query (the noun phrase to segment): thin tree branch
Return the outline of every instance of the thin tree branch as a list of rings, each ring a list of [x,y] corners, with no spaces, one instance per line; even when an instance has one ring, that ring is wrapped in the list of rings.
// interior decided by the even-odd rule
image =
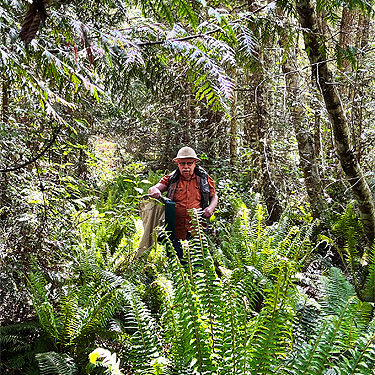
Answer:
[[[167,42],[177,42],[195,39],[197,38],[201,38],[215,33],[221,31],[221,28],[217,28],[215,29],[203,34],[199,34],[191,35],[186,37],[171,39],[160,40],[148,42],[139,43],[135,43],[136,46],[140,47],[156,45],[161,45]]]
[[[140,47],[156,45],[161,45],[165,43],[166,42],[170,42],[183,41],[190,40],[207,36],[213,34],[217,32],[221,32],[223,30],[219,27],[215,29],[203,34],[196,34],[181,38],[171,39],[159,40],[150,42],[136,43],[137,46]],[[252,12],[252,14],[255,14],[263,10],[268,7],[271,4],[269,3]]]
[[[336,58],[330,58],[328,59],[309,64],[302,67],[298,69],[296,69],[287,73],[281,73],[272,75],[271,78],[281,77],[286,75],[298,73],[302,71],[306,70],[309,68],[319,67],[319,65],[326,64],[326,63],[336,61]],[[356,56],[360,55],[364,56],[369,53],[375,51],[375,47],[373,47],[366,50],[363,50],[359,51],[354,54]],[[257,98],[257,92],[259,87],[265,83],[270,77],[267,77],[267,78],[261,81],[257,86],[255,90],[256,96]],[[335,85],[333,84],[338,84],[340,83],[329,82],[328,84]],[[245,88],[242,88],[241,91],[249,91]],[[349,83],[351,83],[350,80]]]
[[[34,163],[44,155],[55,142],[57,138],[59,132],[61,128],[61,126],[60,126],[56,128],[55,129],[52,137],[46,145],[44,149],[31,159],[19,165],[11,167],[8,167],[4,169],[0,169],[0,173],[4,173],[16,171],[25,167],[33,163]]]

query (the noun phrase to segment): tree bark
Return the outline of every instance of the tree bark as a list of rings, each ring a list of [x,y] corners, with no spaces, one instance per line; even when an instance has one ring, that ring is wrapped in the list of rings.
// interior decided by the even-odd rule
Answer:
[[[357,68],[354,80],[354,84],[350,86],[351,110],[351,120],[350,120],[353,139],[357,140],[356,155],[358,162],[360,162],[363,151],[362,135],[363,131],[363,115],[364,101],[366,101],[366,83],[364,83],[365,69],[367,68],[362,64],[362,55],[357,55]],[[358,20],[356,32],[355,43],[357,49],[364,50],[368,47],[370,28],[370,19],[368,15],[363,15],[361,14]]]
[[[191,145],[191,135],[192,121],[193,117],[192,116],[191,99],[192,91],[191,84],[187,82],[185,89],[185,95],[187,99],[186,102],[186,118],[184,126],[183,138],[183,142],[182,143],[190,146],[193,147],[193,145]]]
[[[316,159],[315,154],[314,136],[312,133],[304,123],[303,109],[299,101],[299,83],[298,74],[293,67],[288,58],[285,61],[282,66],[283,71],[285,74],[286,83],[287,101],[290,112],[291,121],[293,125],[297,141],[300,161],[300,166],[303,172],[305,185],[308,196],[313,217],[318,218],[323,207],[322,190],[322,184]]]
[[[313,131],[314,145],[314,150],[315,158],[320,159],[322,159],[322,147],[321,132],[320,111],[320,105],[319,107],[317,101],[314,101],[312,105],[314,113]]]
[[[230,130],[229,134],[230,156],[230,165],[234,167],[237,165],[238,159],[237,140],[238,132],[237,109],[237,91],[234,91],[233,98],[233,99],[231,103],[230,116]],[[237,79],[236,77],[236,81],[237,83]],[[236,72],[233,73],[236,74]]]
[[[4,73],[2,77],[2,111],[1,115],[2,119],[3,122],[7,122],[9,117],[9,82],[7,77],[5,73]]]
[[[7,217],[8,213],[7,214],[7,209],[2,209],[10,204],[10,197],[8,196],[9,174],[5,172],[3,173],[0,172],[0,220],[4,222]],[[9,79],[4,71],[2,75],[2,85],[1,89],[2,99],[1,118],[4,123],[7,123],[9,119],[9,87],[10,89]],[[6,34],[7,36],[6,30],[2,29],[3,35],[2,39],[4,47],[6,44]]]
[[[245,101],[244,108],[246,112],[244,131],[247,145],[251,150],[251,169],[253,169],[252,177],[254,184],[254,189],[261,193],[267,208],[269,216],[267,221],[270,224],[279,220],[282,212],[282,208],[277,196],[277,190],[273,181],[272,170],[272,152],[270,144],[270,132],[267,119],[267,104],[265,89],[257,84],[262,81],[262,74],[254,72],[249,79],[248,84],[251,89],[250,94]]]
[[[261,71],[261,67],[257,66],[254,72],[247,72],[246,77],[247,85],[250,89],[249,94],[245,99],[244,104],[245,115],[244,128],[245,137],[247,144],[251,150],[251,169],[253,169],[252,178],[254,182],[254,189],[260,192],[267,208],[268,212],[268,217],[267,222],[270,224],[279,220],[282,212],[282,207],[278,198],[277,190],[273,179],[272,172],[273,168],[272,161],[272,149],[271,149],[269,121],[267,110],[267,93],[262,84],[264,76]],[[256,11],[260,6],[255,0],[248,0],[247,4],[249,11]],[[258,50],[258,60],[266,64],[264,56],[261,49]]]
[[[370,26],[371,28],[370,20],[370,16],[361,14],[358,21],[357,37],[356,42],[356,46],[361,48],[362,49],[366,48],[368,46],[370,33]]]
[[[339,41],[339,45],[342,49],[346,49],[348,46],[353,45],[354,39],[355,29],[354,27],[356,15],[353,11],[351,11],[346,7],[344,7],[342,13],[340,28]],[[343,58],[342,64],[341,71],[352,71],[351,65],[347,58]],[[346,86],[341,86],[344,87]]]
[[[340,161],[342,168],[350,182],[353,194],[357,201],[364,230],[367,238],[370,243],[374,240],[375,230],[375,211],[370,189],[363,175],[362,170],[355,156],[354,149],[350,138],[350,134],[348,125],[342,105],[333,81],[325,58],[322,54],[322,43],[318,38],[318,27],[314,10],[310,0],[296,1],[296,6],[300,24],[303,29],[305,48],[312,66],[312,75],[322,93],[325,104],[332,128],[335,142],[336,151]]]

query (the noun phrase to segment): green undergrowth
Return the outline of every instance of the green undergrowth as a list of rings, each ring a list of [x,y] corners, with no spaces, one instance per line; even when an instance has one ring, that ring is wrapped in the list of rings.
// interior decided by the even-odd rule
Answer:
[[[261,204],[255,204],[249,208],[236,197],[231,208],[235,213],[233,222],[219,221],[219,232],[206,234],[200,223],[199,213],[193,210],[192,218],[197,234],[189,241],[183,242],[184,258],[183,266],[172,249],[170,258],[166,254],[170,244],[156,244],[135,261],[134,256],[143,230],[137,216],[136,200],[143,192],[136,190],[147,181],[126,181],[122,178],[116,188],[122,187],[121,192],[109,193],[90,211],[78,215],[80,241],[65,254],[64,262],[55,272],[46,272],[35,259],[32,264],[32,271],[28,273],[26,291],[32,302],[36,317],[34,321],[0,328],[0,340],[2,348],[2,370],[22,374],[234,374],[373,374],[374,360],[375,323],[373,317],[374,248],[368,252],[364,291],[360,295],[345,269],[334,267],[317,253],[318,244],[312,239],[316,224],[310,220],[298,221],[287,210],[279,222],[271,226],[266,225],[267,212]],[[346,247],[348,254],[357,254],[348,248],[355,245],[349,235]],[[343,261],[354,262],[348,255]],[[25,334],[29,340],[21,340]]]

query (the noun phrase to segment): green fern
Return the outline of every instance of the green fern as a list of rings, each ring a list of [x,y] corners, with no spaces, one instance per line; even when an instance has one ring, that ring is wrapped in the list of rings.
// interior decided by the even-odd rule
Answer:
[[[26,322],[0,327],[0,338],[1,356],[0,373],[5,373],[11,370],[16,371],[23,371],[24,374],[30,374],[35,373],[37,365],[34,360],[34,354],[45,349],[47,345],[46,338],[40,335],[40,326],[37,322],[31,321],[33,322]]]
[[[56,316],[54,311],[54,307],[48,299],[47,294],[47,283],[43,276],[39,270],[35,270],[34,272],[29,275],[28,281],[32,302],[39,320],[39,322],[42,328],[53,342],[53,343],[56,348],[59,341],[59,334],[58,323],[56,320]]]
[[[200,374],[208,372],[221,374],[254,373],[265,373],[276,366],[292,343],[292,323],[295,312],[294,289],[291,278],[295,269],[289,268],[286,259],[279,263],[279,273],[274,286],[256,268],[243,265],[239,268],[229,272],[223,280],[218,278],[199,219],[198,213],[193,211],[194,236],[190,241],[183,244],[188,262],[187,266],[182,266],[176,256],[171,262],[171,275],[174,287],[173,300],[168,300],[163,317],[163,322],[169,326],[168,337],[175,335],[169,342],[173,344],[171,351],[178,359],[173,363],[180,373],[192,371]],[[259,224],[257,228],[262,233]],[[260,308],[260,314],[255,310]]]
[[[348,6],[350,10],[359,9],[364,13],[370,13],[372,10],[371,3],[363,0],[343,0],[332,2],[328,0],[318,0],[317,3],[317,12],[323,12],[325,18],[333,23],[338,22],[340,13],[339,11],[341,6]]]
[[[239,216],[234,223],[229,234],[227,234],[228,240],[222,244],[226,247],[222,251],[229,261],[228,265],[232,268],[236,268],[241,269],[244,265],[248,266],[252,266],[259,270],[265,277],[272,278],[274,274],[277,274],[279,267],[283,267],[283,261],[286,259],[293,264],[296,270],[300,269],[303,265],[303,260],[307,260],[312,250],[311,235],[314,227],[314,223],[307,224],[301,228],[297,228],[287,217],[282,218],[277,226],[269,227],[265,226],[266,212],[263,207],[259,205],[256,209],[255,213],[253,217],[249,217],[249,210],[244,206],[240,209]]]
[[[336,245],[332,240],[328,240],[338,251],[343,261],[345,267],[349,269],[352,280],[358,295],[361,293],[360,276],[362,272],[361,259],[363,257],[363,253],[362,247],[359,241],[360,235],[363,231],[362,226],[354,210],[354,203],[350,202],[343,213],[339,215],[332,229],[334,234],[338,237]]]
[[[375,245],[374,243],[370,250],[368,257],[368,272],[364,286],[363,290],[361,293],[361,297],[364,301],[371,302],[375,302]]]
[[[241,281],[238,282],[235,277],[223,280],[222,295],[223,304],[219,316],[219,324],[222,343],[220,357],[221,361],[219,374],[227,374],[248,373],[250,366],[250,346],[249,337],[253,324],[251,320],[255,315],[255,306],[258,292],[258,288],[254,280],[254,276],[252,272],[247,272],[241,277]]]
[[[280,270],[277,280],[273,288],[269,291],[263,307],[257,319],[250,337],[250,341],[251,363],[250,361],[251,374],[266,374],[276,369],[281,358],[285,356],[292,344],[292,324],[295,313],[294,299],[291,294],[293,294],[293,288],[290,277],[291,277],[290,271],[286,264],[285,268]]]
[[[174,267],[178,266],[180,270],[174,279],[176,294],[175,303],[179,308],[179,316],[181,329],[180,334],[180,338],[183,343],[183,347],[182,366],[189,371],[195,372],[199,374],[203,374],[208,370],[215,373],[217,366],[212,360],[211,343],[212,337],[209,328],[209,323],[207,317],[201,315],[199,307],[199,297],[195,292],[191,284],[189,276],[186,274],[179,263],[178,259],[175,259],[175,263]]]
[[[294,354],[291,359],[288,360],[286,368],[287,368],[287,373],[292,374],[303,374],[307,375],[318,374],[322,374],[326,367],[328,354],[330,350],[329,343],[331,337],[334,330],[333,323],[333,317],[329,317],[320,325],[319,330],[316,330],[316,334],[310,336],[311,344],[304,341],[295,346],[294,350]]]
[[[206,237],[203,232],[203,228],[200,224],[201,219],[197,211],[193,210],[192,215],[192,224],[196,231],[194,236],[189,245],[190,250],[189,251],[190,271],[192,271],[192,275],[191,282],[196,293],[200,295],[200,300],[201,314],[208,319],[212,343],[212,349],[214,353],[217,349],[216,336],[216,331],[217,311],[221,309],[222,303],[221,296],[220,281],[215,270],[212,257],[208,249],[208,245]],[[191,270],[191,264],[195,267]],[[190,262],[192,258],[194,261]]]
[[[123,308],[125,315],[125,320],[124,325],[129,334],[131,344],[131,348],[129,360],[132,365],[135,369],[144,371],[152,369],[152,361],[160,357],[162,351],[161,346],[160,338],[158,339],[157,325],[148,308],[141,300],[133,285],[127,285],[122,291],[123,297],[127,302],[128,306]]]
[[[80,278],[68,280],[57,290],[53,291],[39,271],[35,270],[28,277],[30,295],[42,329],[52,343],[52,349],[71,354],[75,353],[74,360],[79,362],[87,353],[95,338],[99,336],[103,339],[109,338],[122,340],[124,333],[111,330],[107,325],[123,303],[121,291],[125,283],[124,279],[90,264],[86,263],[75,269],[80,273]],[[41,355],[38,360],[41,366],[41,371],[52,371],[53,365],[60,366],[60,357],[52,354],[45,357]],[[57,296],[58,303],[51,299],[50,294]]]
[[[43,353],[40,353],[35,356],[38,362],[39,367],[41,375],[72,375],[77,374],[78,370],[77,367],[72,358],[65,354],[58,353],[54,352],[47,352]]]
[[[375,334],[368,334],[359,338],[357,342],[355,349],[349,351],[348,355],[343,355],[339,364],[335,366],[335,369],[343,373],[354,375],[369,375],[373,374],[373,369],[375,365],[374,357],[375,351]]]
[[[362,340],[368,326],[371,309],[370,305],[359,301],[355,294],[354,289],[338,269],[333,268],[325,281],[324,292],[326,299],[321,302],[322,310],[319,318],[314,318],[315,329],[311,324],[308,329],[314,333],[304,340],[301,336],[294,347],[292,361],[287,365],[288,373],[297,374],[322,374],[332,367],[340,369],[340,373],[346,374],[358,372],[345,372],[343,368],[350,369],[357,368],[360,362],[357,349],[363,354],[362,360],[373,351],[371,335],[365,334],[366,339]],[[367,340],[368,348],[362,343]],[[361,363],[360,367],[368,365]],[[367,360],[367,364],[372,363]]]

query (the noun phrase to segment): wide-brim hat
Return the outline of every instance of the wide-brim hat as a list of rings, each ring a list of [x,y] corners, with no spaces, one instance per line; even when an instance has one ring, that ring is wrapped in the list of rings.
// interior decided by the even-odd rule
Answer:
[[[183,147],[178,151],[177,156],[172,160],[175,161],[179,159],[189,159],[187,158],[198,160],[196,161],[200,161],[201,160],[197,157],[196,152],[190,147],[187,146]]]

